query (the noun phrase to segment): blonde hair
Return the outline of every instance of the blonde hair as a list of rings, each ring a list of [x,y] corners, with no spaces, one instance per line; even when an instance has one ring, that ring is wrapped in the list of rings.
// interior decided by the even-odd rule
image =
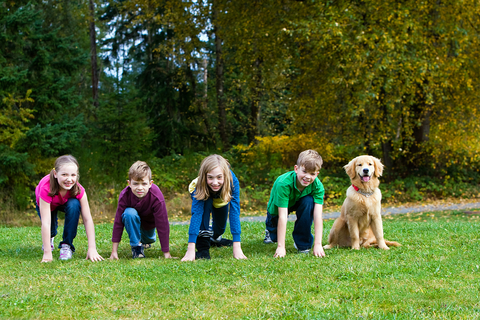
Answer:
[[[58,181],[55,177],[55,172],[59,172],[61,169],[61,167],[67,164],[75,164],[77,167],[77,177],[76,182],[70,190],[70,196],[75,197],[79,194],[81,190],[78,185],[79,175],[78,170],[79,172],[79,166],[78,162],[74,156],[70,155],[63,155],[56,159],[54,167],[50,172],[50,190],[48,196],[52,197],[57,194],[58,194],[60,190],[60,185],[59,187]]]
[[[211,196],[210,189],[207,184],[207,174],[219,166],[223,172],[224,176],[224,183],[220,192],[220,198],[225,202],[230,202],[232,195],[231,188],[232,180],[232,175],[230,171],[230,165],[228,161],[220,155],[215,154],[207,157],[202,161],[199,171],[195,197],[198,200],[206,200]]]
[[[128,173],[129,179],[130,180],[141,180],[145,177],[148,177],[149,180],[152,180],[152,172],[150,168],[146,162],[142,161],[136,161],[130,168]]]
[[[317,151],[313,150],[309,149],[311,150],[306,150],[300,153],[298,158],[297,161],[297,166],[303,166],[308,172],[319,171],[321,168],[323,163],[323,159],[322,158],[318,153]]]

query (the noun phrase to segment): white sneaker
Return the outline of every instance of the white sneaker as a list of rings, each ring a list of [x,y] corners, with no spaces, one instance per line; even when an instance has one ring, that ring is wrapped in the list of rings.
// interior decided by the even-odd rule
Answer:
[[[72,258],[73,252],[68,244],[62,244],[61,247],[60,251],[60,255],[59,259],[62,260],[68,260]]]
[[[50,241],[51,246],[51,250],[53,253],[54,249],[54,237],[52,237]],[[42,252],[44,249],[44,247],[42,243]]]
[[[298,248],[295,242],[294,243],[294,248],[297,249],[298,253],[308,254],[310,251],[310,249],[300,250]]]

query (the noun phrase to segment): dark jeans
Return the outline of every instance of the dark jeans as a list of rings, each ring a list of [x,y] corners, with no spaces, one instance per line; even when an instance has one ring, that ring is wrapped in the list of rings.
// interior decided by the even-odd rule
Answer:
[[[224,206],[216,209],[213,205],[213,200],[214,199],[210,198],[205,201],[203,214],[202,221],[200,227],[199,237],[197,239],[196,247],[198,251],[204,250],[208,250],[210,247],[210,236],[206,237],[204,236],[212,233],[212,232],[209,232],[210,212],[212,216],[212,224],[213,235],[211,236],[215,239],[224,234],[226,227],[230,203]]]
[[[63,243],[67,244],[71,247],[72,251],[75,251],[75,247],[73,245],[73,241],[77,234],[77,230],[81,211],[80,201],[75,198],[71,198],[63,205],[58,207],[53,211],[51,213],[51,232],[50,230],[51,237],[55,237],[57,234],[58,222],[58,218],[57,214],[59,210],[65,213],[65,220],[63,234],[63,240],[59,243],[59,249]],[[37,213],[41,219],[41,217],[38,204],[36,204]]]
[[[308,195],[307,196],[300,198],[292,207],[288,208],[288,214],[295,211],[297,217],[292,234],[295,244],[299,250],[304,250],[311,249],[313,242],[313,236],[311,232],[311,227],[313,222],[314,200],[312,196]],[[274,216],[267,212],[266,224],[266,228],[269,232],[272,241],[277,242],[277,237],[278,215]]]

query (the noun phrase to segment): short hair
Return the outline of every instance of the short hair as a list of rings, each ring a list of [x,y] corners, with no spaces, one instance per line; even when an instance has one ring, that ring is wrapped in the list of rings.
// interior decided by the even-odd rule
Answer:
[[[213,154],[205,158],[202,162],[199,170],[198,179],[196,186],[195,198],[198,200],[205,200],[212,196],[210,193],[210,190],[207,184],[207,174],[219,166],[222,170],[224,175],[224,183],[220,192],[220,198],[225,202],[230,202],[232,195],[231,184],[233,180],[228,160],[217,154]]]
[[[302,166],[308,171],[319,171],[321,168],[323,163],[323,159],[322,158],[317,151],[309,149],[304,151],[300,153],[298,158],[297,161],[297,166]]]
[[[136,161],[130,168],[128,174],[129,180],[141,180],[146,177],[150,180],[152,180],[152,172],[150,168],[146,162],[142,161]]]
[[[57,194],[58,194],[60,190],[60,185],[59,187],[58,181],[55,177],[55,172],[59,172],[61,169],[61,167],[67,164],[75,164],[77,167],[77,178],[75,183],[70,190],[70,197],[75,197],[82,191],[78,185],[79,177],[80,177],[78,172],[79,170],[79,166],[78,162],[74,156],[70,155],[64,155],[57,158],[55,162],[54,167],[50,172],[50,189],[48,195],[52,197]]]

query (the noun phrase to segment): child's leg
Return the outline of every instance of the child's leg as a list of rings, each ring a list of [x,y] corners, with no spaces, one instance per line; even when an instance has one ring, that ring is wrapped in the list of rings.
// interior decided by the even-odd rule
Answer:
[[[210,198],[205,201],[204,206],[204,210],[201,223],[199,232],[196,243],[196,248],[198,252],[203,251],[208,251],[210,248],[210,237],[212,236],[212,232],[210,229],[209,231],[210,214],[212,211],[213,206],[213,202],[211,198]]]
[[[141,243],[144,244],[150,244],[155,242],[156,241],[156,237],[155,228],[149,229],[151,230],[146,230],[141,227],[140,226],[141,239]]]
[[[265,222],[266,226],[266,230],[269,232],[269,236],[272,242],[277,242],[277,233],[278,219],[278,215],[274,216],[272,216],[267,210],[267,217]]]
[[[73,241],[76,237],[81,209],[80,203],[78,199],[73,198],[68,200],[64,207],[63,211],[65,212],[65,219],[63,236],[63,240],[60,242],[59,247],[63,244],[68,244],[73,252],[75,252],[75,249],[73,245]]]
[[[212,207],[212,220],[213,238],[216,239],[220,236],[225,232],[228,215],[229,209],[230,204],[227,205],[220,208],[218,208]]]
[[[312,248],[313,242],[313,236],[311,232],[311,228],[313,221],[314,200],[312,196],[308,195],[299,199],[293,207],[289,208],[289,212],[292,211],[296,211],[297,220],[295,221],[294,230],[292,234],[293,238],[298,250],[307,250]]]
[[[141,236],[141,221],[137,211],[133,208],[126,208],[122,216],[122,221],[129,236],[131,246],[134,247],[140,246]]]

